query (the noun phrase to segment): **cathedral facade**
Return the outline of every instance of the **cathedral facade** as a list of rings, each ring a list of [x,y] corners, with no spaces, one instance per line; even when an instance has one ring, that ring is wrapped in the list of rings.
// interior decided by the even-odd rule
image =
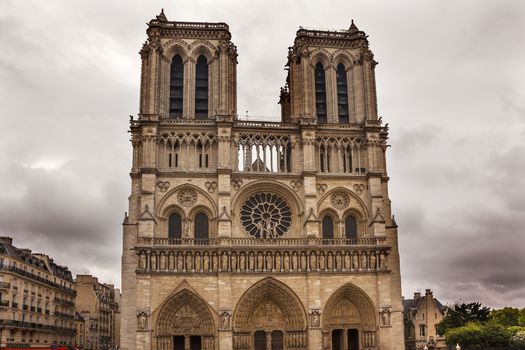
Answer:
[[[377,349],[403,349],[403,315],[397,235],[397,227],[391,215],[385,155],[389,130],[377,115],[374,68],[375,63],[366,35],[353,24],[346,30],[323,31],[300,28],[288,52],[287,81],[280,91],[281,121],[240,120],[236,108],[237,83],[236,78],[237,52],[226,23],[169,22],[163,12],[148,23],[147,39],[140,52],[142,59],[140,113],[129,121],[133,154],[129,208],[123,224],[121,347],[126,350],[217,349],[336,349],[340,350]]]

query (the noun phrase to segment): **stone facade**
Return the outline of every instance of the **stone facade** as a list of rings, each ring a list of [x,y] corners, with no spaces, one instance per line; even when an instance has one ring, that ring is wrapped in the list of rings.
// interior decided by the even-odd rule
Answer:
[[[142,67],[139,117],[130,119],[133,156],[129,210],[123,221],[122,296],[121,348],[127,350],[178,349],[403,349],[403,314],[396,224],[391,215],[385,157],[388,129],[377,115],[373,56],[366,35],[353,24],[346,31],[299,30],[288,55],[288,80],[281,92],[282,121],[268,122],[241,120],[236,113],[236,48],[225,23],[193,23],[168,21],[163,12],[148,23],[148,38],[141,50]]]
[[[0,237],[0,347],[49,347],[53,345],[75,345],[75,338],[76,330],[75,323],[74,302],[76,293],[74,289],[72,276],[67,267],[57,265],[48,255],[33,253],[28,249],[19,249],[12,245],[12,239],[8,237]]]
[[[76,304],[76,310],[83,318],[86,329],[84,349],[110,349],[117,348],[120,338],[119,332],[115,328],[119,323],[120,314],[118,302],[120,291],[110,284],[105,284],[99,283],[97,278],[90,275],[77,275],[75,282],[75,287],[77,291]]]
[[[441,304],[434,296],[430,289],[426,289],[425,295],[423,297],[420,292],[415,292],[413,299],[403,299],[404,311],[405,337],[405,350],[423,350],[425,346],[429,349],[444,349],[446,346],[444,335],[439,335],[437,331],[437,324],[441,322],[446,312],[446,307]]]

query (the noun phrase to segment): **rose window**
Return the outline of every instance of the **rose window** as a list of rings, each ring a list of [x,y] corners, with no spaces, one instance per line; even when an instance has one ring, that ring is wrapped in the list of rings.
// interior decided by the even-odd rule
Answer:
[[[286,202],[280,197],[271,193],[256,193],[246,200],[241,209],[240,216],[241,223],[247,233],[258,238],[275,238],[280,237],[287,233],[292,223],[292,216],[290,208]]]

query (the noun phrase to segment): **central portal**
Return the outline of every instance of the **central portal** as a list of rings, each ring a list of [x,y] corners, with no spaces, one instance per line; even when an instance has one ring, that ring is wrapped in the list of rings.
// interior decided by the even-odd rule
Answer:
[[[281,350],[291,348],[298,350],[303,350],[307,348],[307,335],[306,314],[301,303],[295,294],[285,285],[273,278],[267,278],[260,281],[246,291],[239,301],[234,314],[233,326],[234,334],[233,345],[234,349],[265,350]]]

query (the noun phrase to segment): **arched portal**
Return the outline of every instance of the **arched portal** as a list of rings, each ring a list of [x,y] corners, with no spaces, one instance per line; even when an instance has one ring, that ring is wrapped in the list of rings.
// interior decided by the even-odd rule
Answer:
[[[290,288],[273,278],[269,277],[258,282],[246,291],[237,304],[233,317],[233,328],[234,334],[233,349],[260,349],[268,345],[275,350],[294,348],[295,349],[307,349],[307,320],[304,308],[300,300]]]
[[[324,309],[322,320],[323,336],[324,347],[329,349],[338,350],[348,349],[349,350],[359,350],[376,346],[377,314],[374,304],[365,292],[353,284],[349,283],[341,287],[330,296]]]
[[[188,289],[183,289],[174,295],[164,304],[159,312],[156,322],[155,333],[157,350],[212,350],[215,346],[215,324],[214,319],[205,301]]]

